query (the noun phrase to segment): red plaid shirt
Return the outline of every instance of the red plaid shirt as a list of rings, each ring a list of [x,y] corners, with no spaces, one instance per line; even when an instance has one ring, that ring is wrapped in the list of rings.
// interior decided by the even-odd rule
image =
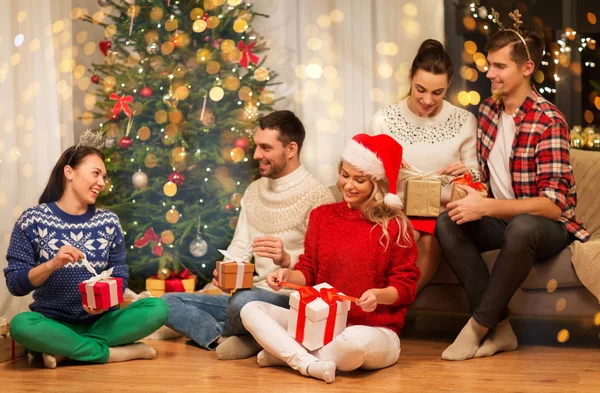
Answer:
[[[509,165],[512,175],[512,187],[517,199],[545,196],[561,208],[562,214],[559,221],[565,224],[567,230],[583,243],[591,237],[574,214],[577,201],[575,182],[570,163],[570,136],[568,126],[564,116],[560,111],[533,89],[513,116],[517,131],[514,141]],[[478,117],[478,139],[477,143],[478,157],[482,172],[482,181],[489,182],[488,158],[496,138],[500,114],[502,109],[495,97],[490,97],[480,105]]]

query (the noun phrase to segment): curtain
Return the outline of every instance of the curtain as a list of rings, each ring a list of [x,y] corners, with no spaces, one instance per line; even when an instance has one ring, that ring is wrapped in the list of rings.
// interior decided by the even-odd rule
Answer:
[[[0,269],[4,269],[7,264],[5,257],[14,223],[25,209],[36,204],[52,168],[62,151],[73,143],[72,108],[72,78],[75,65],[73,61],[71,25],[71,0],[11,0],[3,2],[3,11],[0,16],[0,110],[0,217]],[[30,296],[18,298],[9,295],[3,275],[0,281],[0,315],[6,315],[10,318],[20,311],[25,311],[31,300]]]

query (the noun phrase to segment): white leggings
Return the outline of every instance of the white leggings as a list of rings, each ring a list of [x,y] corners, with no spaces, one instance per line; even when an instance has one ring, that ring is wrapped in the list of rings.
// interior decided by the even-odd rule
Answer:
[[[315,351],[309,352],[287,332],[289,310],[262,301],[254,301],[245,305],[241,311],[241,317],[243,324],[261,346],[269,353],[280,359],[304,375],[308,375],[307,370],[309,365],[316,361],[333,361],[336,365],[337,370],[348,371],[360,368],[370,370],[388,367],[396,363],[400,355],[400,340],[396,333],[387,328],[358,325],[348,327],[325,346]]]

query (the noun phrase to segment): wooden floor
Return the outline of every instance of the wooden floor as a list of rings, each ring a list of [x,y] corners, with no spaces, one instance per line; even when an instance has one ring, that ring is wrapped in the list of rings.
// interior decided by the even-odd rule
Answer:
[[[522,346],[516,352],[500,354],[490,358],[456,362],[441,361],[440,354],[450,342],[420,338],[403,338],[400,361],[393,367],[373,372],[340,373],[333,384],[327,385],[323,382],[302,376],[288,368],[259,368],[254,358],[235,361],[217,361],[215,353],[187,344],[185,339],[180,338],[173,340],[145,341],[157,349],[159,355],[155,360],[97,365],[82,365],[75,362],[66,362],[54,370],[44,369],[41,361],[24,358],[0,364],[0,391],[13,393],[26,392],[177,392],[187,393],[218,392],[333,392],[462,392],[600,392],[600,352],[597,345],[575,348],[555,346]]]

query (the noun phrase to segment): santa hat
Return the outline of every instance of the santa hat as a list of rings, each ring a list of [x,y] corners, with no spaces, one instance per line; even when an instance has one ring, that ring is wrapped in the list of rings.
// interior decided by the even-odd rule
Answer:
[[[402,202],[396,193],[397,187],[397,181],[401,166],[403,149],[401,145],[393,138],[388,135],[382,134],[373,136],[366,134],[356,134],[346,145],[342,155],[342,159],[354,167],[377,180],[385,179],[387,178],[389,190],[384,199],[384,203],[389,206],[398,208],[402,208]]]

